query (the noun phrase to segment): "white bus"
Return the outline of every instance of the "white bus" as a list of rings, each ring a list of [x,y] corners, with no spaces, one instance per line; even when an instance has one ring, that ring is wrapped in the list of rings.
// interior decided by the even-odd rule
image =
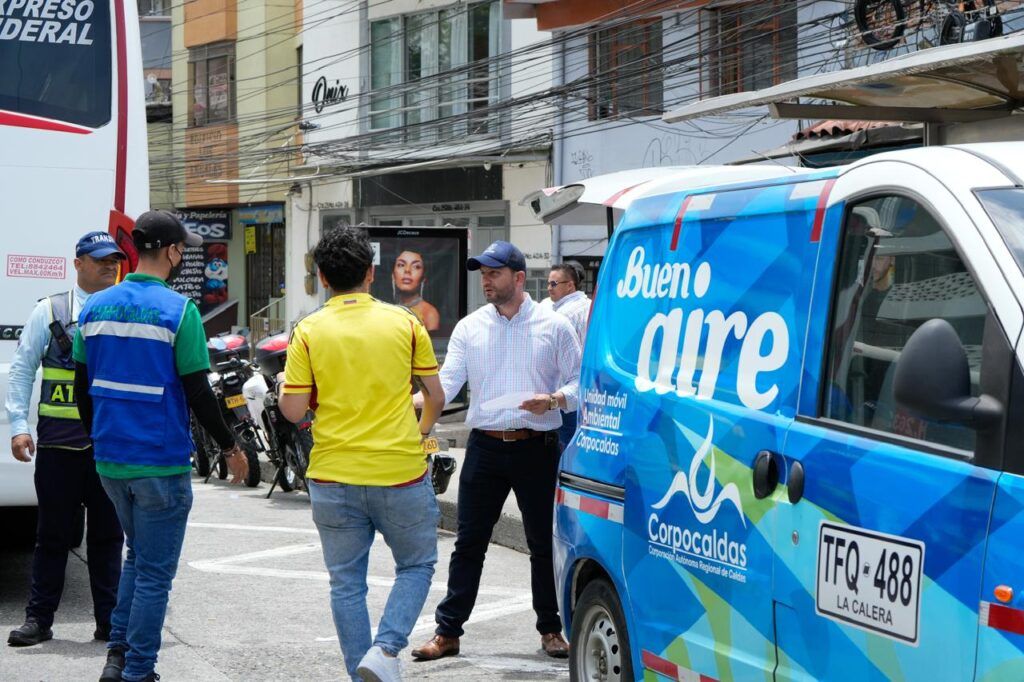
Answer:
[[[21,328],[37,300],[52,293],[69,290],[75,282],[74,245],[86,231],[107,229],[121,242],[129,236],[133,218],[148,207],[148,156],[139,28],[135,0],[0,0],[0,395],[6,398],[9,369]],[[34,506],[33,465],[15,461],[10,452],[10,427],[4,410],[0,410],[0,506]],[[37,398],[34,394],[31,421],[34,428]]]

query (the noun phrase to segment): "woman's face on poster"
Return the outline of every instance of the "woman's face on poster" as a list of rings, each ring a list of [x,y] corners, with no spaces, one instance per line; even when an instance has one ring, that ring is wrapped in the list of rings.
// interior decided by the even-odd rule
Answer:
[[[412,251],[403,251],[397,257],[393,270],[393,279],[396,289],[404,293],[413,293],[418,292],[423,281],[425,272],[423,259],[420,253]]]

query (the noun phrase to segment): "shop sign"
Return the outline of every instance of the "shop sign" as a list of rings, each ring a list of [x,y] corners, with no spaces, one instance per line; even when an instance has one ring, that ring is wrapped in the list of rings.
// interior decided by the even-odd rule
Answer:
[[[343,102],[348,98],[350,88],[346,85],[341,85],[339,80],[334,80],[333,85],[329,84],[326,76],[321,76],[316,82],[313,88],[311,99],[314,106],[315,112],[319,114],[326,106],[337,104]]]
[[[440,204],[432,204],[432,212],[462,212],[471,210],[471,204],[465,203],[444,203]]]
[[[237,209],[239,220],[243,225],[274,224],[284,223],[284,211],[282,205],[267,205],[263,206],[244,207]]]
[[[229,241],[232,235],[229,209],[178,209],[177,214],[179,219],[186,228],[198,234],[208,241]]]
[[[203,314],[227,300],[228,292],[228,245],[223,243],[209,242],[197,247],[187,247],[184,252],[182,269],[171,285],[174,290],[192,299]]]

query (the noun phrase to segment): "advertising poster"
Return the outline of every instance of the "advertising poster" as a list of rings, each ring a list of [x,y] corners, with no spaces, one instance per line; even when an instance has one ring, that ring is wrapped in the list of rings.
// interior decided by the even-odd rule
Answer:
[[[203,315],[228,299],[228,244],[211,242],[198,247],[187,247],[184,254],[184,264],[180,273],[171,285],[173,289],[193,299]]]
[[[466,297],[467,275],[465,268],[467,253],[467,233],[466,229],[367,227],[367,231],[374,248],[376,271],[370,294],[381,300],[402,305],[413,311],[424,324],[433,339],[448,339],[458,320],[466,314]]]
[[[199,247],[186,248],[182,271],[172,284],[172,288],[193,299],[203,315],[228,299],[228,243],[222,243],[232,238],[230,209],[214,208],[210,209],[179,209],[176,214],[185,227],[203,237],[205,243]]]

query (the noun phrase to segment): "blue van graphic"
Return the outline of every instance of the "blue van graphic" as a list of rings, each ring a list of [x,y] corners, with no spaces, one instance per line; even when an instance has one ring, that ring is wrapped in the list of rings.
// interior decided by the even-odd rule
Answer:
[[[562,457],[555,511],[555,570],[560,606],[572,639],[571,674],[574,680],[1024,680],[1024,472],[1024,377],[1024,304],[1024,143],[922,149],[879,155],[842,169],[764,171],[735,182],[720,168],[650,180],[608,201],[622,213],[602,264],[583,358],[580,427]],[[572,208],[549,190],[544,199],[563,215]],[[568,196],[576,201],[588,191],[575,188]]]

